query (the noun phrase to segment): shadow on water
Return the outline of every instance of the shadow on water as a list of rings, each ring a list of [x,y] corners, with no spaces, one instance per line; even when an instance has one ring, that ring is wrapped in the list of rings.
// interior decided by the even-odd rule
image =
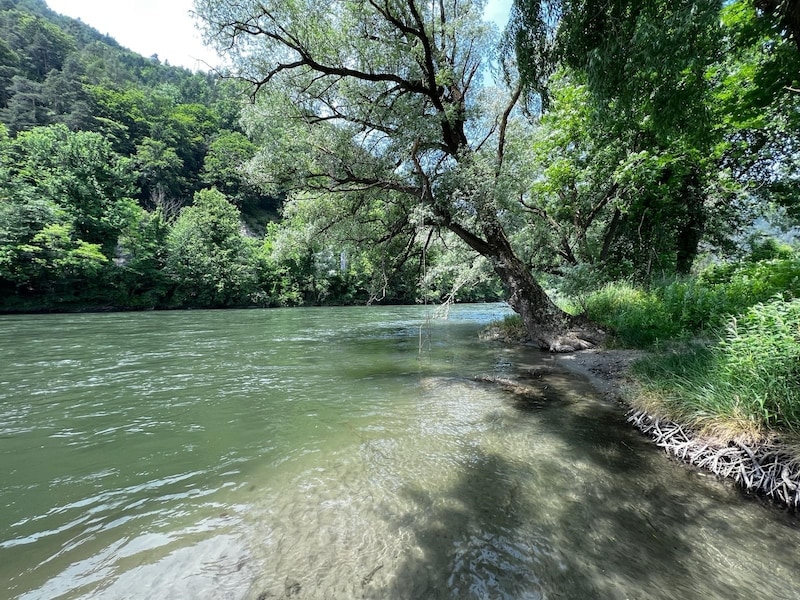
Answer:
[[[759,597],[760,581],[751,581],[753,594],[742,588],[742,581],[712,562],[716,552],[730,570],[739,567],[714,540],[702,539],[705,532],[730,530],[725,508],[741,504],[741,498],[730,490],[666,460],[624,422],[621,408],[597,401],[569,400],[557,395],[558,382],[550,382],[548,391],[535,401],[525,402],[518,395],[509,397],[520,418],[509,422],[511,428],[530,429],[532,446],[543,445],[533,462],[521,462],[495,452],[475,448],[453,487],[434,495],[420,487],[409,487],[402,492],[417,510],[397,517],[392,525],[399,530],[410,529],[415,545],[403,557],[394,577],[381,583],[381,588],[366,586],[364,598],[552,598],[643,599]],[[780,566],[791,570],[794,561],[788,557]],[[671,479],[662,477],[662,470],[672,471]]]

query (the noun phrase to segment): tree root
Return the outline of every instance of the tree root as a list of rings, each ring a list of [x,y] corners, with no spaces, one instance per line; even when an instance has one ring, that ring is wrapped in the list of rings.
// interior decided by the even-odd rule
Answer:
[[[538,336],[534,341],[541,349],[554,353],[568,353],[596,348],[602,344],[606,338],[606,334],[601,330],[586,323],[583,323],[579,326],[574,326],[564,331]]]
[[[692,432],[673,422],[654,417],[641,410],[628,412],[627,420],[644,433],[648,435],[669,454],[680,460],[712,472],[720,477],[731,478],[747,492],[762,494],[794,510],[800,508],[800,464],[778,446],[765,444],[752,448],[734,441],[726,446],[715,444],[695,438]]]

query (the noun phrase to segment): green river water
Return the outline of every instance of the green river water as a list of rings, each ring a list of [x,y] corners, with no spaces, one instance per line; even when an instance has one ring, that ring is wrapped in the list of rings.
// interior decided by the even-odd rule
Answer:
[[[535,351],[478,341],[478,329],[509,311],[502,305],[453,306],[446,321],[425,306],[22,316],[0,316],[0,598],[186,599],[349,598],[402,599],[800,599],[800,529],[794,516],[746,497],[730,486],[673,462],[624,422],[623,409],[604,400],[584,379],[563,369],[558,359]],[[512,377],[522,372],[542,398],[526,400],[475,380],[476,376]]]

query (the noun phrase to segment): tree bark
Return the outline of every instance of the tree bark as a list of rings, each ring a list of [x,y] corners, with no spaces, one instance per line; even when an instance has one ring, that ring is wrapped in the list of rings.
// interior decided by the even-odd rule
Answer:
[[[506,291],[507,300],[512,309],[520,315],[531,342],[540,348],[552,352],[571,352],[595,347],[602,339],[603,335],[600,331],[566,313],[556,306],[533,276],[527,265],[514,254],[510,248],[499,248],[493,259],[494,270],[502,282]]]
[[[679,224],[676,242],[676,272],[681,275],[688,275],[698,252],[700,242],[704,232],[706,217],[704,205],[704,198],[697,172],[693,170],[684,180],[681,192],[682,199],[684,203],[686,212],[685,218]]]
[[[455,223],[450,222],[446,225],[471,247],[489,259],[506,292],[507,301],[512,309],[520,315],[531,342],[540,348],[552,352],[564,353],[593,348],[606,337],[603,332],[584,319],[571,316],[555,305],[533,275],[529,267],[516,255],[502,227],[494,218],[486,217],[483,222],[483,238],[478,237]]]

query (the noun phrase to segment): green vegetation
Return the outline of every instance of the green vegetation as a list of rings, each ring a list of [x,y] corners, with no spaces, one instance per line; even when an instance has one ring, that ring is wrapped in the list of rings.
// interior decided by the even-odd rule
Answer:
[[[769,239],[754,245],[746,260],[711,265],[690,276],[642,285],[626,281],[603,284],[598,290],[569,298],[575,312],[580,312],[610,331],[609,346],[644,349],[647,353],[632,366],[638,387],[628,400],[635,408],[679,422],[707,436],[722,440],[763,441],[779,436],[784,439],[800,440],[800,258],[789,246]],[[495,326],[498,333],[506,339],[520,339],[524,330],[516,315]]]
[[[376,211],[372,225],[331,236],[321,235],[318,216],[283,205],[289,190],[264,188],[254,161],[264,149],[256,134],[247,136],[239,117],[250,90],[238,83],[209,74],[191,72],[136,55],[82,23],[57,15],[41,0],[5,0],[0,3],[0,116],[0,311],[41,311],[263,306],[364,303],[377,299],[403,303],[436,298],[499,300],[502,291],[495,281],[479,284],[482,274],[464,278],[464,255],[436,238],[427,244],[410,236],[386,246],[369,244],[369,239],[385,235],[379,228],[387,217]],[[418,286],[426,276],[424,293]]]
[[[800,257],[725,264],[708,267],[695,276],[655,283],[647,287],[638,287],[627,282],[608,284],[581,300],[587,316],[611,329],[617,341],[622,345],[643,348],[662,342],[699,336],[713,336],[731,317],[745,313],[751,306],[776,299],[780,302],[800,297]]]
[[[650,353],[633,366],[641,387],[631,401],[634,406],[688,425],[695,429],[724,440],[733,439],[763,440],[776,432],[795,437],[800,433],[800,259],[786,246],[769,240],[755,246],[747,260],[709,266],[690,277],[640,287],[627,282],[606,284],[580,301],[588,316],[607,327],[613,334],[613,342],[621,346],[648,349]]]
[[[773,431],[795,439],[800,432],[800,299],[788,302],[778,301],[756,305],[737,317],[731,317],[719,342],[708,346],[691,345],[673,353],[659,354],[637,364],[636,372],[644,387],[645,395],[634,402],[640,406],[691,426],[696,430],[725,439],[735,438],[760,441],[769,438]]]

